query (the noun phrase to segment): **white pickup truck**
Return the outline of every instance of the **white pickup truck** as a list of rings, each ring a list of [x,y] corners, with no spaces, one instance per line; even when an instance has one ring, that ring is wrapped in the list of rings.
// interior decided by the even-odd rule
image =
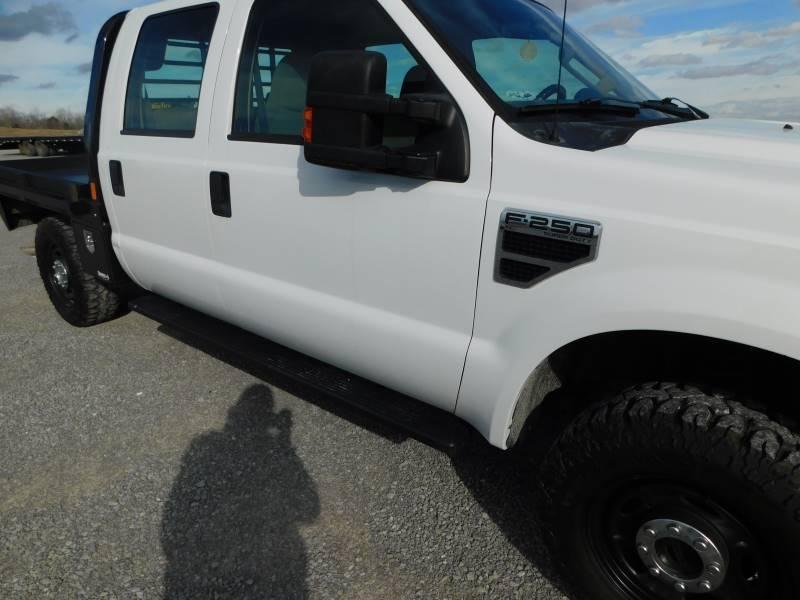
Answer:
[[[230,339],[265,338],[373,384],[391,400],[361,399],[362,405],[420,430],[427,438],[447,440],[448,423],[458,418],[503,450],[532,439],[547,449],[529,480],[541,490],[545,530],[576,592],[592,599],[786,599],[800,597],[800,284],[800,131],[796,124],[716,119],[689,105],[658,97],[544,6],[531,0],[274,0],[172,0],[112,17],[98,38],[88,107],[84,154],[9,162],[0,169],[0,214],[9,229],[38,222],[36,250],[44,285],[60,315],[77,327],[117,318],[127,306],[181,322],[236,328]]]

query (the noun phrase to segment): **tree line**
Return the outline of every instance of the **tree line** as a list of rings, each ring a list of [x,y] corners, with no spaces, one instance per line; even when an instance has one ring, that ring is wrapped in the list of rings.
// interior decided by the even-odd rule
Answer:
[[[0,107],[0,127],[11,128],[34,129],[79,130],[84,127],[84,114],[64,109],[60,109],[52,113],[45,113],[39,110],[24,112],[8,107]]]

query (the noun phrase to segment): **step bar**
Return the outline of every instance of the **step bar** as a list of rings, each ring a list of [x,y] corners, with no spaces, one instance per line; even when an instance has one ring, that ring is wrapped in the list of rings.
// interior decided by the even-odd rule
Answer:
[[[295,351],[156,295],[146,295],[130,302],[130,309],[166,326],[203,341],[211,346],[313,389],[381,420],[399,427],[421,441],[449,453],[456,453],[468,443],[475,432],[470,426],[451,414]]]

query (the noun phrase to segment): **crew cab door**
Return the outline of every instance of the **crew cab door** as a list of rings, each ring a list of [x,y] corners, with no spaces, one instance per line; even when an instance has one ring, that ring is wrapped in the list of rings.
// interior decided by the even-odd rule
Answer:
[[[240,2],[234,15],[216,88],[208,174],[230,199],[230,213],[212,215],[211,228],[227,319],[271,339],[448,410],[454,409],[472,330],[483,224],[490,182],[492,112],[401,0],[253,0]],[[421,81],[444,86],[459,105],[469,127],[471,154],[470,177],[465,183],[425,181],[378,173],[345,171],[311,165],[304,160],[302,132],[308,72],[314,54],[324,50],[369,48],[384,53],[389,61],[388,93],[398,95]]]
[[[209,266],[214,259],[209,229],[209,207],[206,164],[208,148],[208,134],[215,80],[232,6],[175,2],[171,10],[149,7],[131,12],[126,18],[110,65],[104,103],[99,161],[102,185],[114,232],[114,243],[122,263],[135,280],[145,288],[201,310],[212,312],[222,303]]]

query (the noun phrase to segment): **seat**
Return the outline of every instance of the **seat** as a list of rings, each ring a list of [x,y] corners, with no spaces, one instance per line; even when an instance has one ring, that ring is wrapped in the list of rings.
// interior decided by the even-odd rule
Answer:
[[[416,65],[407,73],[403,82],[401,90],[401,97],[408,94],[441,93],[446,93],[445,89],[440,83],[430,72],[427,67],[420,65]]]
[[[311,58],[297,53],[292,53],[282,60],[273,73],[272,78],[271,91],[265,103],[267,118],[267,126],[269,134],[301,136],[304,124],[303,113],[306,105],[307,89]]]

